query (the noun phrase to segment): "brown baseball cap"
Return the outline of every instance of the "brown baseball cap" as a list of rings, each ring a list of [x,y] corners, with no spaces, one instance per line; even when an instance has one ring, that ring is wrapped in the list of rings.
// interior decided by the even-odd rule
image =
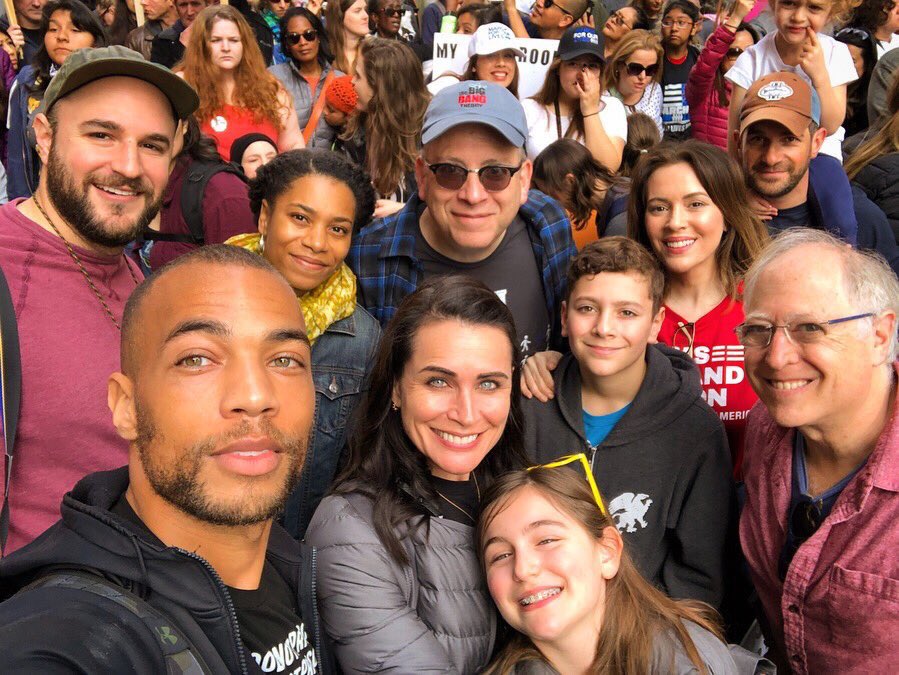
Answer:
[[[185,81],[163,66],[148,61],[139,53],[120,45],[101,48],[78,49],[67,58],[48,86],[38,110],[45,113],[59,100],[82,86],[103,78],[115,76],[134,77],[155,86],[170,102],[178,118],[183,120],[195,111],[199,104],[199,98],[195,90]]]
[[[750,125],[756,122],[768,120],[781,124],[797,137],[801,137],[811,122],[820,125],[820,100],[814,89],[803,79],[793,72],[773,72],[755,81],[745,95],[740,113],[740,134],[742,135]]]

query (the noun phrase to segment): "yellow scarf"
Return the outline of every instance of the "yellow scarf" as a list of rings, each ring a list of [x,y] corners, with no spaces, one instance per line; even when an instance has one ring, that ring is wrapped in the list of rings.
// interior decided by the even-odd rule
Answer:
[[[330,277],[316,288],[297,296],[305,322],[309,341],[314,344],[317,338],[325,332],[330,325],[352,315],[356,306],[356,279],[353,273],[345,263],[341,263]],[[237,246],[261,255],[260,233],[235,235],[224,243]]]

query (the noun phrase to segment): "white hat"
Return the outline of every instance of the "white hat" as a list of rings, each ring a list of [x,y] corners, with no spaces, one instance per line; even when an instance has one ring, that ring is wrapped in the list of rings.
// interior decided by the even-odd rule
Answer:
[[[510,28],[501,23],[489,23],[480,26],[473,35],[469,43],[468,53],[469,57],[477,55],[488,55],[507,50],[511,50],[519,57],[525,57],[524,52],[518,47],[514,33]]]

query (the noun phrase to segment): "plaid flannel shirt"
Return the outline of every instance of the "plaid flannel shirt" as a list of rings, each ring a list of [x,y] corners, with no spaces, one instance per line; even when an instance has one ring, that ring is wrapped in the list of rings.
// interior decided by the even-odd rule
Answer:
[[[403,298],[417,289],[423,273],[421,262],[415,256],[416,238],[419,226],[417,213],[422,202],[415,194],[400,212],[394,215],[374,222],[359,232],[352,246],[346,261],[357,277],[359,303],[384,326],[392,318]],[[539,191],[531,190],[525,204],[520,207],[519,214],[525,223],[541,276],[547,311],[553,322],[549,347],[567,351],[560,327],[560,306],[565,296],[567,272],[571,260],[577,252],[573,243],[569,220],[559,204]]]

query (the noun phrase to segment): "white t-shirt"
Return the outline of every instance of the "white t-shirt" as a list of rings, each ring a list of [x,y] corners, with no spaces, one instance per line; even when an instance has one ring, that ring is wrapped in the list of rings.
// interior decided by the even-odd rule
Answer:
[[[663,89],[658,82],[651,82],[645,90],[639,101],[633,106],[624,105],[628,117],[637,111],[650,117],[655,123],[659,130],[660,140],[664,133],[662,118]],[[615,90],[612,95],[620,99],[620,94]]]
[[[877,41],[877,58],[880,59],[885,54],[895,48],[899,47],[899,34],[893,33],[889,41]]]
[[[811,84],[811,78],[798,66],[789,66],[784,63],[776,49],[775,42],[776,30],[768,34],[738,57],[733,67],[724,76],[736,85],[748,90],[754,81],[773,72],[791,71]],[[823,52],[831,86],[835,87],[847,84],[859,78],[850,53],[846,44],[839,42],[829,36],[818,33],[817,38]],[[841,126],[836,132],[826,138],[820,152],[834,157],[842,162],[841,144],[846,132]]]
[[[555,113],[552,109],[548,109],[533,99],[529,98],[522,101],[528,125],[528,138],[526,147],[528,158],[533,160],[545,148],[560,137],[564,138],[571,123],[571,117],[561,117],[561,136],[559,135]],[[601,102],[604,106],[598,115],[607,135],[611,138],[616,137],[626,141],[627,135],[627,117],[623,104],[615,98],[605,93],[601,97]],[[584,139],[575,139],[582,143]]]

